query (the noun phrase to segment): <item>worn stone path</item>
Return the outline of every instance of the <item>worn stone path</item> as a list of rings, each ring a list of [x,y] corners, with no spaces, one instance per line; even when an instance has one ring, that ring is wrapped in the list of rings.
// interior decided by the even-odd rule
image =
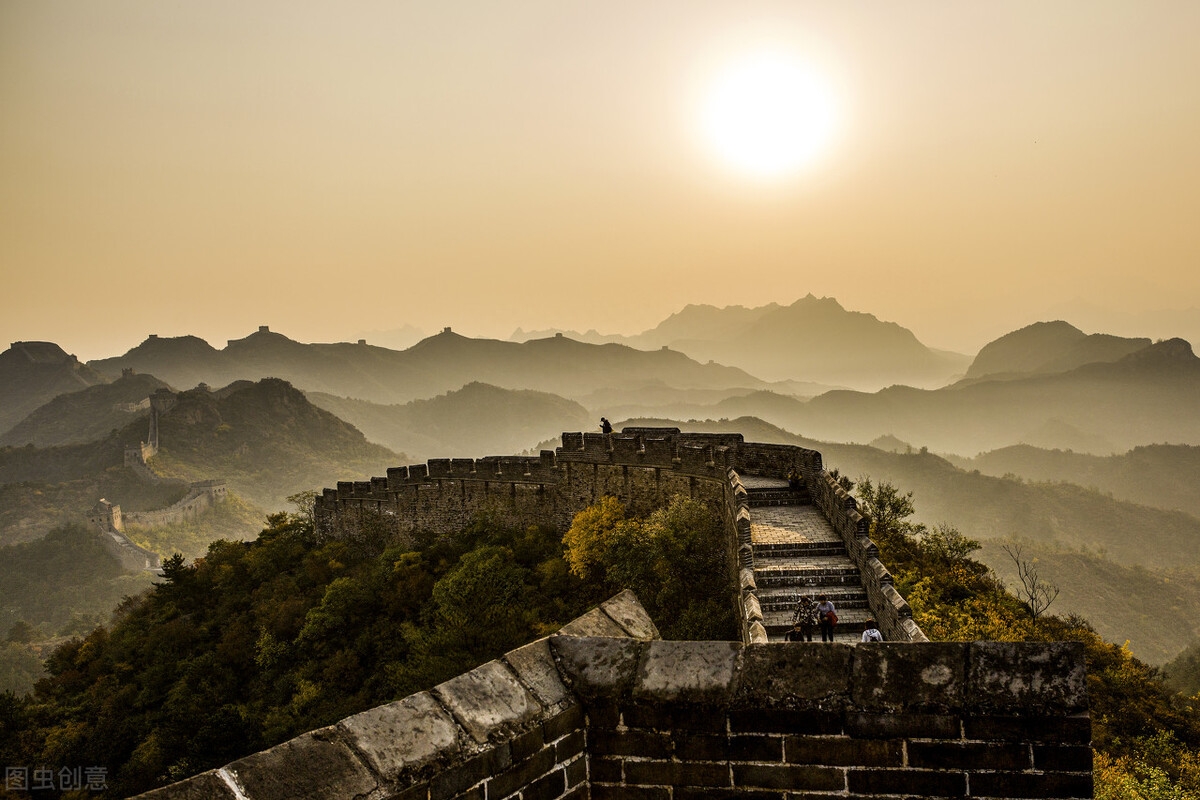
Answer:
[[[811,504],[806,491],[792,492],[785,480],[747,476],[742,478],[749,500],[754,572],[766,630],[770,641],[781,641],[786,630],[790,628],[797,603],[802,594],[813,598],[823,593],[834,603],[839,619],[835,632],[835,641],[858,642],[870,611],[858,569],[848,556],[845,544],[818,508]],[[814,640],[820,641],[819,631],[814,631]]]

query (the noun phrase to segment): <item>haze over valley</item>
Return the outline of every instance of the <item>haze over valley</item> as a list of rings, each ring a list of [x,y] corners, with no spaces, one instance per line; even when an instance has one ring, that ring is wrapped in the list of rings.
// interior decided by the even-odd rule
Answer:
[[[1003,542],[1022,542],[1062,590],[1055,609],[1086,614],[1106,637],[1129,640],[1134,652],[1156,664],[1168,661],[1183,648],[1174,620],[1200,618],[1200,511],[1191,488],[1200,460],[1200,363],[1187,342],[1087,333],[1061,320],[1011,330],[970,357],[935,353],[899,326],[809,295],[794,303],[753,309],[687,307],[643,334],[606,342],[576,340],[561,332],[511,342],[471,338],[446,330],[399,351],[364,343],[302,344],[266,326],[219,349],[196,337],[150,337],[124,353],[80,364],[55,343],[17,343],[0,355],[0,382],[8,394],[6,428],[0,436],[0,545],[66,547],[61,530],[87,530],[85,515],[102,496],[135,516],[179,501],[197,481],[222,480],[232,499],[182,524],[130,526],[128,537],[164,558],[177,551],[198,557],[212,538],[253,538],[266,514],[289,507],[289,496],[386,473],[387,467],[434,458],[469,458],[553,449],[560,431],[595,430],[601,414],[616,424],[678,426],[685,430],[741,432],[747,440],[799,444],[822,451],[827,465],[850,477],[892,482],[915,495],[919,521],[952,524],[982,543],[985,563],[1012,578]],[[26,621],[49,633],[74,619],[101,619],[115,583],[130,580],[119,570],[96,573],[92,605],[61,604]],[[172,398],[157,423],[158,448],[139,468],[126,452],[148,439],[151,395]],[[714,359],[719,338],[736,341],[737,367]],[[893,384],[901,373],[925,388]],[[1153,612],[1166,602],[1171,618]]]

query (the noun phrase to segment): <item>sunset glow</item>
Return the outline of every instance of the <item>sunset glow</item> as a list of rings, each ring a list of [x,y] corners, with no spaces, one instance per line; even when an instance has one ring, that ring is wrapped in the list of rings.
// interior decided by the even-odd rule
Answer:
[[[828,88],[817,75],[793,58],[775,53],[764,53],[742,60],[723,71],[709,91],[702,113],[702,127],[708,143],[724,163],[749,175],[760,178],[775,178],[790,174],[809,165],[826,150],[836,127],[835,103]]]

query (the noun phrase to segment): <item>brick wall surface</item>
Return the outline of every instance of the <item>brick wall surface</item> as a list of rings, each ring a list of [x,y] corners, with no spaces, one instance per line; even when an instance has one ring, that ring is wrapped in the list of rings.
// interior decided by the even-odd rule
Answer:
[[[208,772],[141,796],[149,799],[311,800],[449,800],[453,798],[551,800],[558,798],[749,798],[919,797],[1084,798],[1092,796],[1090,733],[1082,648],[1075,643],[769,644],[664,641],[632,593],[626,591],[566,626],[557,635],[531,643],[429,690],[362,713]]]

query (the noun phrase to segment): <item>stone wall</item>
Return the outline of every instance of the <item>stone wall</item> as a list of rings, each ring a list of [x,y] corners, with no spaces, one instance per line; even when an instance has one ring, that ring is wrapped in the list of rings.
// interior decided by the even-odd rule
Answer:
[[[590,798],[753,798],[922,796],[929,797],[1085,798],[1092,796],[1090,732],[1082,647],[1076,643],[756,644],[553,638],[549,641],[565,681],[584,708]]]
[[[1082,646],[1076,643],[768,644],[663,641],[635,598],[626,591],[559,631],[435,687],[143,796],[155,800],[218,798],[233,800],[400,798],[404,800],[606,798],[685,800],[709,798],[892,797],[1088,798],[1092,795],[1090,731]]]
[[[878,547],[868,538],[869,520],[857,511],[857,501],[826,471],[805,475],[810,496],[845,542],[849,556],[859,571],[873,614],[886,641],[929,641],[912,618],[911,608],[895,588],[891,574],[878,557]]]
[[[856,510],[855,502],[827,475],[819,452],[794,446],[743,442],[741,434],[683,434],[672,428],[627,428],[618,434],[562,433],[562,447],[533,457],[495,457],[480,459],[435,459],[422,464],[387,469],[387,476],[359,482],[342,482],[315,498],[317,529],[326,534],[351,537],[381,529],[387,535],[401,540],[419,531],[447,536],[457,534],[481,514],[515,528],[544,523],[566,531],[575,514],[606,496],[615,496],[635,515],[649,514],[679,493],[707,504],[719,516],[729,543],[731,601],[738,610],[743,641],[766,641],[761,610],[755,593],[748,503],[740,474],[784,477],[794,470],[800,474],[812,497],[845,541],[852,560],[860,569],[872,610],[886,638],[896,641],[926,641],[925,636],[911,619],[911,609],[895,590],[891,576],[879,561],[877,548],[866,538],[867,522]]]
[[[226,499],[227,489],[224,480],[210,480],[192,483],[187,494],[177,502],[165,508],[146,511],[128,511],[123,514],[125,523],[144,526],[159,526],[177,523],[197,516]]]

